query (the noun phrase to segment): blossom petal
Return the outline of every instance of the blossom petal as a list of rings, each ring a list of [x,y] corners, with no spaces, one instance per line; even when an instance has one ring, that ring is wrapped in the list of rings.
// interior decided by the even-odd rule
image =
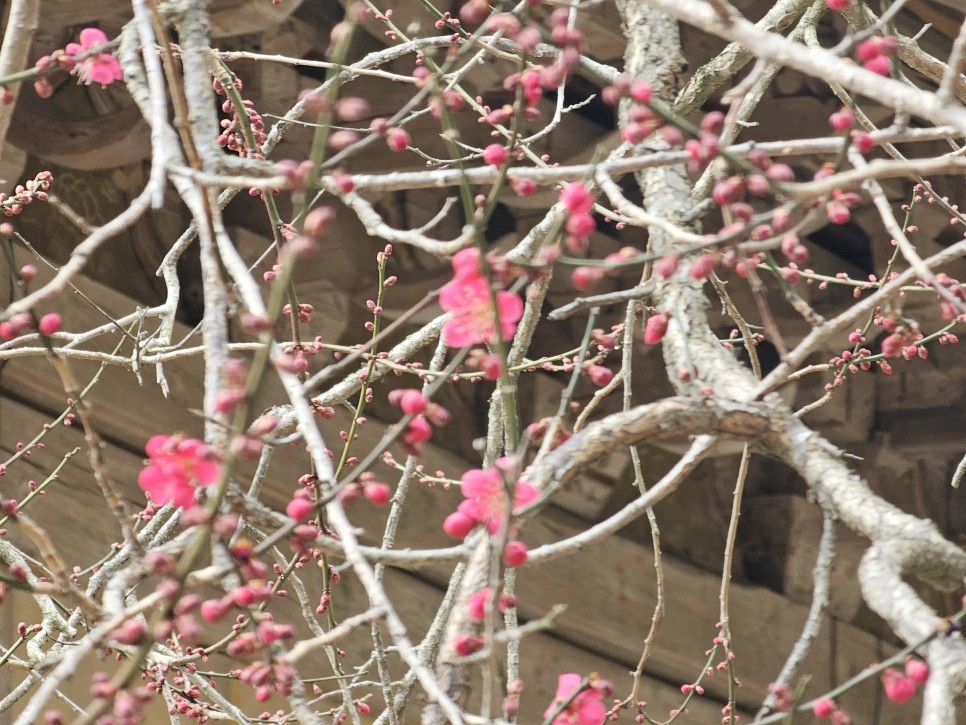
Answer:
[[[565,700],[569,699],[573,692],[579,688],[583,679],[580,674],[571,673],[563,674],[558,677],[558,685],[556,693],[556,697],[561,700]]]
[[[452,318],[445,323],[443,330],[443,334],[447,345],[452,348],[460,348],[475,344],[476,340],[471,326],[467,325],[464,318]]]
[[[214,484],[220,477],[221,468],[219,464],[213,461],[199,461],[193,468],[194,479],[200,484],[205,486]]]
[[[89,60],[86,70],[88,78],[93,82],[102,85],[108,85],[122,78],[122,71],[119,62],[111,56],[100,54]]]
[[[487,498],[497,493],[502,486],[502,483],[499,472],[494,469],[472,469],[461,475],[461,491],[466,498]]]
[[[195,490],[186,477],[178,475],[165,467],[160,465],[150,465],[140,472],[138,482],[140,487],[149,494],[154,502],[161,505],[171,502],[176,506],[183,507],[190,507],[194,502]]]
[[[490,511],[486,505],[481,501],[476,499],[462,501],[457,508],[457,511],[472,519],[477,522],[481,523],[489,520]]]
[[[80,31],[79,38],[81,46],[86,50],[107,43],[108,39],[105,33],[99,29],[95,28],[85,28]]]
[[[455,274],[455,278],[458,279],[469,276],[480,276],[481,274],[479,249],[475,247],[470,247],[459,251],[454,256],[451,261]]]
[[[539,497],[539,492],[529,483],[521,480],[517,482],[514,492],[514,507],[516,508],[525,506],[535,500]]]
[[[577,721],[578,725],[599,725],[607,719],[607,709],[597,695],[597,697],[589,698],[585,701],[580,703],[577,710]]]
[[[167,453],[169,437],[164,435],[157,435],[150,438],[145,447],[145,450],[148,456],[152,458],[157,458]]]

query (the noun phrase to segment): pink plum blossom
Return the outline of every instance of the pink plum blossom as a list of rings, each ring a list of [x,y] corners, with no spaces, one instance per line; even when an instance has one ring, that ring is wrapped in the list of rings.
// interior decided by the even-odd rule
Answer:
[[[453,259],[454,278],[440,290],[440,306],[451,315],[444,327],[444,335],[448,345],[456,348],[479,343],[490,343],[495,339],[497,320],[500,326],[500,334],[503,340],[510,339],[515,332],[517,322],[523,314],[522,300],[515,294],[503,290],[495,292],[496,308],[494,312],[489,282],[480,269],[479,254],[474,248],[460,251]]]
[[[550,718],[560,705],[569,700],[569,704],[553,719],[551,725],[599,725],[607,718],[607,711],[601,694],[598,690],[591,687],[581,692],[571,699],[575,691],[579,689],[584,679],[580,675],[571,673],[559,676],[555,700],[549,705],[544,714],[545,719]]]
[[[140,472],[138,480],[140,486],[156,504],[165,504],[170,502],[179,507],[191,507],[195,502],[195,485],[211,485],[218,480],[221,470],[214,451],[200,440],[170,436],[158,435],[149,439],[145,450],[151,462]]]
[[[122,70],[118,60],[109,53],[97,53],[79,62],[75,67],[73,71],[81,81],[87,84],[96,83],[103,85],[108,85],[122,78]],[[71,56],[87,52],[98,46],[108,43],[108,39],[104,32],[95,28],[84,28],[79,35],[79,43],[68,43],[64,51]]]
[[[458,280],[482,276],[482,268],[480,262],[480,251],[475,247],[469,247],[461,250],[454,255],[451,261],[451,264],[454,270],[454,280]]]
[[[490,533],[495,533],[499,530],[507,505],[507,495],[502,472],[497,467],[487,469],[472,469],[461,476],[461,490],[466,499],[457,509],[479,523],[485,524]],[[515,483],[513,507],[524,506],[537,498],[538,493],[530,484],[524,481]]]
[[[456,538],[465,537],[477,524],[485,524],[490,533],[497,533],[507,509],[507,493],[503,474],[498,466],[487,469],[471,469],[461,476],[461,492],[466,498],[446,520],[443,530]],[[515,484],[513,506],[518,507],[524,506],[536,499],[539,493],[533,486],[524,481],[519,481]]]

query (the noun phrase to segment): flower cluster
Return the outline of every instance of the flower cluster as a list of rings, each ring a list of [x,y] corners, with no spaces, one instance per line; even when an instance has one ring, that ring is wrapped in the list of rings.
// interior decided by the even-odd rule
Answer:
[[[16,186],[13,194],[9,195],[4,192],[0,192],[0,212],[6,217],[11,217],[20,214],[26,206],[35,200],[48,201],[48,191],[54,175],[49,171],[41,171],[31,180],[27,180],[24,184]],[[5,236],[9,236],[6,228],[1,230]],[[12,226],[9,231],[12,235]]]
[[[508,500],[504,476],[504,471],[508,466],[506,459],[500,459],[495,467],[487,469],[471,469],[461,476],[461,492],[466,498],[444,522],[444,530],[450,535],[456,538],[463,538],[478,525],[483,523],[490,533],[497,533],[507,512]],[[538,498],[538,491],[526,481],[517,481],[514,487],[513,508],[522,507]]]
[[[264,120],[255,109],[252,100],[243,100],[243,108],[239,110],[223,84],[217,80],[213,82],[214,91],[220,96],[227,96],[222,105],[222,111],[233,116],[229,119],[223,119],[220,123],[223,130],[218,139],[219,144],[245,158],[262,159],[261,147],[267,139]],[[240,92],[243,86],[240,78],[234,76],[231,80],[234,91]]]
[[[99,52],[88,56],[74,65],[72,72],[77,75],[80,81],[87,84],[96,83],[105,86],[122,79],[122,70],[118,60],[108,53]],[[79,35],[79,43],[68,43],[64,50],[68,56],[75,56],[91,52],[94,48],[108,43],[108,39],[104,32],[95,28],[84,28]]]
[[[565,224],[565,228],[568,233],[565,242],[570,250],[575,253],[580,253],[587,250],[589,243],[589,238],[596,228],[596,223],[591,213],[594,205],[594,198],[581,182],[570,182],[564,186],[560,193],[559,202],[568,213]]]
[[[865,69],[883,76],[890,76],[892,68],[892,63],[890,58],[896,54],[898,49],[898,40],[893,36],[888,35],[883,37],[875,36],[864,41],[857,47],[857,57]]]
[[[516,324],[522,315],[523,307],[521,299],[515,294],[502,290],[491,293],[490,283],[482,270],[479,251],[474,248],[467,248],[457,253],[453,258],[454,279],[440,290],[440,306],[451,315],[443,330],[446,341],[449,346],[457,348],[479,343],[491,343],[496,339],[498,322],[501,339],[509,340],[516,331]],[[495,295],[496,307],[495,311],[491,294]]]
[[[915,696],[918,686],[924,684],[929,676],[929,666],[921,660],[914,658],[908,658],[905,663],[903,672],[895,668],[889,668],[881,671],[880,678],[886,696],[889,700],[898,704],[906,703]],[[812,703],[812,711],[819,719],[830,719],[833,725],[851,725],[852,720],[846,711],[841,709],[834,700],[827,698],[819,698]]]
[[[138,483],[157,505],[172,502],[175,506],[188,508],[195,503],[195,490],[197,485],[211,485],[218,480],[221,469],[215,451],[200,440],[175,436],[158,435],[151,438],[144,449],[151,461],[139,474]]]
[[[847,711],[840,708],[834,700],[827,698],[822,698],[815,700],[812,704],[813,714],[820,719],[830,719],[833,725],[851,725],[852,720]]]
[[[910,658],[905,662],[904,673],[894,668],[888,668],[881,673],[880,678],[883,688],[888,699],[899,704],[905,703],[915,696],[918,686],[925,684],[929,676],[929,666],[921,660]]]

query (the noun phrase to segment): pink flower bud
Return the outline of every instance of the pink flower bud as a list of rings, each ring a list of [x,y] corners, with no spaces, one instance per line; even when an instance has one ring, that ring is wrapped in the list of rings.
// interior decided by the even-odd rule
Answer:
[[[515,718],[519,712],[519,698],[508,697],[504,699],[502,706],[502,710],[506,718]]]
[[[61,328],[62,320],[59,314],[54,313],[50,313],[43,316],[39,321],[38,328],[41,333],[48,336],[58,332]]]
[[[201,603],[200,608],[200,613],[203,619],[211,624],[221,620],[231,607],[231,602],[224,598],[207,600]]]
[[[715,185],[712,191],[712,199],[719,205],[723,205],[731,203],[739,199],[744,189],[744,184],[740,177],[734,176],[719,182]]]
[[[484,149],[482,157],[486,164],[496,167],[500,167],[507,161],[507,152],[504,146],[500,144],[490,144]]]
[[[633,83],[630,88],[630,93],[631,97],[635,102],[643,104],[648,103],[652,95],[652,90],[650,85],[646,82],[639,82]]]
[[[765,172],[766,176],[770,179],[777,182],[794,182],[794,173],[790,166],[785,164],[777,163],[771,165]]]
[[[572,214],[588,213],[592,208],[594,203],[593,198],[582,183],[578,182],[571,182],[566,184],[560,195],[560,203]]]
[[[846,224],[850,219],[851,215],[848,206],[844,203],[838,200],[833,199],[826,204],[826,213],[829,220],[835,224]]]
[[[143,640],[146,629],[145,623],[133,619],[126,622],[111,633],[112,639],[121,644],[130,645],[138,644]]]
[[[510,181],[510,185],[512,189],[517,195],[525,197],[530,196],[536,191],[536,183],[529,178],[521,177],[519,178],[515,178]]]
[[[420,391],[414,389],[404,390],[400,397],[399,402],[400,407],[405,415],[419,415],[425,412],[427,409],[429,401]]]
[[[826,0],[826,3],[829,8],[833,10],[840,11],[847,7],[852,0]]]
[[[847,131],[854,125],[855,119],[853,112],[847,108],[843,109],[830,115],[829,120],[830,126],[835,130],[841,132]]]
[[[745,179],[745,188],[750,195],[759,198],[768,196],[771,192],[771,187],[767,176],[763,174],[750,174]],[[751,208],[751,214],[735,215],[741,218],[748,219],[755,212]]]
[[[360,133],[346,129],[341,129],[332,132],[327,139],[328,146],[335,151],[341,151],[349,147],[358,142],[360,138]]]
[[[494,352],[486,355],[480,363],[480,367],[486,380],[497,380],[501,377],[504,363],[502,358]]]
[[[876,39],[881,55],[889,57],[894,56],[898,49],[898,41],[896,37],[892,35],[887,35]]]
[[[335,107],[336,115],[342,120],[350,122],[358,122],[371,114],[371,108],[369,103],[366,99],[359,97],[346,97],[336,102]]]
[[[863,63],[863,67],[867,70],[882,76],[890,76],[892,64],[888,57],[880,55]]]
[[[720,133],[723,127],[725,118],[725,114],[720,111],[712,111],[705,114],[700,123],[701,130],[708,134],[712,134],[716,135]]]
[[[595,267],[581,266],[574,269],[571,274],[571,281],[575,289],[581,291],[585,291],[601,280],[604,275],[604,268]]]
[[[355,187],[352,177],[346,174],[334,173],[331,177],[332,182],[341,193],[345,194],[351,192]]]
[[[507,543],[504,552],[504,563],[509,567],[513,568],[521,566],[528,560],[528,549],[525,544],[519,541],[511,541]]]
[[[484,643],[481,637],[471,634],[460,634],[455,638],[454,647],[458,655],[462,657],[466,657],[482,649]]]
[[[470,595],[468,602],[468,608],[471,620],[479,622],[485,620],[485,605],[492,592],[492,588],[486,587]]]
[[[921,685],[925,683],[929,676],[929,667],[924,661],[917,659],[908,659],[905,664],[905,671],[907,676],[914,682]]]
[[[874,149],[876,144],[873,138],[870,134],[863,132],[855,134],[852,140],[853,146],[861,153],[865,154],[870,152]]]
[[[881,673],[880,678],[887,697],[892,701],[901,704],[906,702],[912,698],[916,692],[916,686],[912,679],[893,668],[889,668]]]
[[[815,716],[821,719],[829,718],[838,708],[833,700],[826,698],[822,698],[815,701],[812,706],[813,712]]]
[[[663,279],[671,277],[678,268],[679,260],[675,254],[661,258],[655,265],[655,271],[657,275]]]
[[[304,496],[297,496],[288,503],[286,510],[286,515],[295,521],[300,522],[307,520],[315,510],[315,504],[308,498]]]
[[[602,387],[608,384],[613,378],[613,372],[607,367],[600,365],[591,365],[587,371],[588,375],[593,383],[598,386]]]
[[[865,62],[872,60],[882,54],[880,48],[877,37],[861,42],[856,51],[856,56],[860,61]]]
[[[350,483],[341,490],[337,495],[339,502],[344,505],[347,505],[353,502],[358,496],[362,488],[356,483]]]
[[[331,207],[323,206],[311,210],[306,216],[303,225],[303,230],[305,234],[314,237],[320,237],[327,233],[331,227],[335,217],[335,212]]]
[[[404,129],[398,128],[393,128],[388,131],[386,135],[386,142],[390,150],[398,153],[406,150],[411,141],[410,135]]]
[[[317,114],[326,110],[328,105],[325,97],[320,93],[314,90],[304,90],[299,95],[299,99],[302,104],[305,112]]]
[[[243,585],[230,594],[231,600],[236,606],[243,607],[249,606],[255,602],[257,597],[253,588],[247,585]]]
[[[430,425],[423,417],[417,417],[412,419],[407,428],[406,435],[408,440],[418,444],[427,442],[432,437],[432,430]]]
[[[308,363],[303,355],[292,356],[283,354],[280,354],[273,357],[271,362],[278,370],[292,374],[296,374],[304,372],[308,368]]]
[[[491,10],[487,0],[471,0],[461,7],[459,14],[460,19],[465,23],[472,25],[479,25],[486,19]]]
[[[577,237],[588,237],[596,228],[596,223],[592,215],[588,213],[573,213],[567,220],[565,226],[567,231]]]
[[[438,427],[443,427],[450,424],[452,417],[447,409],[435,403],[431,403],[428,407],[426,414],[427,419],[434,425]]]
[[[445,520],[443,526],[444,531],[450,536],[454,538],[464,538],[477,526],[477,521],[461,511],[456,511],[448,516]]]
[[[650,316],[646,322],[644,334],[644,340],[645,344],[652,345],[659,344],[663,339],[666,333],[668,326],[668,318],[664,313]]]
[[[376,506],[385,506],[389,501],[391,497],[391,489],[387,484],[381,483],[367,483],[363,489],[363,494],[369,502]]]
[[[831,725],[852,725],[852,719],[848,712],[842,709],[839,709],[832,713],[831,720]]]
[[[698,280],[705,279],[715,266],[716,260],[714,254],[705,254],[693,261],[690,268],[689,273],[692,278]]]

